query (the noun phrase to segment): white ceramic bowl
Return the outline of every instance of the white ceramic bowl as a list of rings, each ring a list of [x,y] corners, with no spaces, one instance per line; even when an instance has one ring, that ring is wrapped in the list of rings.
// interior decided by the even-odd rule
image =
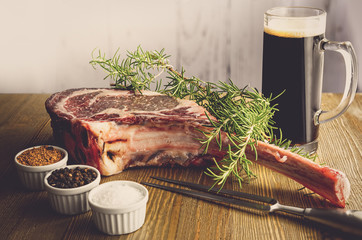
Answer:
[[[41,147],[42,146],[36,146],[25,149],[19,152],[14,158],[18,174],[19,177],[22,184],[27,188],[31,190],[44,190],[44,178],[47,173],[52,170],[57,168],[66,166],[67,164],[68,159],[68,155],[67,151],[62,148],[56,146],[48,145],[43,145],[46,146],[50,146],[63,152],[64,154],[64,158],[57,162],[52,164],[41,166],[32,166],[24,165],[18,162],[17,157],[27,150],[28,150]]]
[[[144,224],[146,212],[146,206],[148,199],[148,190],[142,185],[138,183],[130,181],[112,181],[100,185],[92,190],[89,195],[88,201],[92,210],[92,214],[93,220],[97,228],[101,231],[107,234],[112,235],[128,234],[137,230]],[[117,189],[117,185],[128,186],[133,188],[139,191],[140,196],[135,202],[131,202],[125,205],[126,204],[119,205],[118,207],[113,205],[107,206],[96,201],[96,196],[102,194],[106,188],[109,189]],[[125,194],[125,198],[129,197],[129,195]]]
[[[47,191],[51,206],[57,212],[61,214],[72,215],[83,213],[89,211],[90,209],[88,202],[88,195],[90,190],[99,185],[101,178],[100,172],[96,168],[86,165],[68,165],[67,168],[72,169],[77,167],[84,168],[89,168],[93,170],[97,173],[96,179],[89,184],[74,188],[59,188],[49,185],[47,178],[51,175],[53,171],[58,170],[55,169],[48,173],[43,180],[44,182],[46,192]]]

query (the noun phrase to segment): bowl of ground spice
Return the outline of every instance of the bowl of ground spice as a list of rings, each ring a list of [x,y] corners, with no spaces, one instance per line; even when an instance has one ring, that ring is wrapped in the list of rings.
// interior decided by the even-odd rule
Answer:
[[[62,148],[56,146],[48,145],[40,145],[42,146],[37,146],[26,149],[18,153],[15,157],[15,162],[17,170],[20,180],[25,187],[31,190],[44,190],[44,178],[46,174],[52,170],[57,168],[66,166],[68,159],[68,155],[67,151]]]
[[[68,215],[73,215],[83,213],[89,211],[90,207],[88,203],[88,195],[89,191],[98,186],[100,182],[101,178],[100,172],[96,168],[86,165],[68,165],[68,166],[56,169],[53,170],[46,175],[44,179],[45,188],[48,194],[51,206],[57,213]]]

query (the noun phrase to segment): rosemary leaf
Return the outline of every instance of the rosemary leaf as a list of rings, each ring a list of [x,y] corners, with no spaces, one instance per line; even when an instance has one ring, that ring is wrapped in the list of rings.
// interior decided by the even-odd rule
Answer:
[[[247,159],[246,150],[249,146],[254,151],[257,158],[255,145],[257,141],[266,141],[284,148],[289,148],[294,152],[302,154],[301,149],[294,147],[290,148],[290,142],[281,138],[276,139],[273,134],[274,127],[272,117],[277,110],[276,105],[272,106],[270,102],[279,96],[266,98],[255,89],[240,88],[231,81],[214,83],[205,82],[196,77],[186,77],[184,68],[179,73],[169,62],[169,55],[164,54],[164,48],[160,51],[144,51],[140,46],[133,52],[128,51],[125,60],[120,61],[119,49],[111,58],[107,58],[99,50],[97,56],[93,50],[91,63],[94,68],[99,65],[107,74],[104,79],[110,78],[114,81],[113,88],[132,90],[142,94],[142,90],[151,90],[151,82],[156,84],[155,91],[178,98],[187,98],[204,107],[217,121],[213,120],[207,113],[210,124],[203,129],[199,129],[205,138],[199,140],[206,154],[211,143],[215,140],[220,149],[226,149],[226,154],[220,162],[215,161],[215,166],[208,168],[204,173],[215,180],[214,186],[218,184],[222,188],[230,176],[235,176],[241,187],[245,175],[249,179],[256,176],[250,169],[251,161]],[[165,71],[168,82],[162,87],[162,80],[161,76]],[[228,145],[222,146],[222,132],[227,137]],[[308,154],[306,157],[312,158]]]

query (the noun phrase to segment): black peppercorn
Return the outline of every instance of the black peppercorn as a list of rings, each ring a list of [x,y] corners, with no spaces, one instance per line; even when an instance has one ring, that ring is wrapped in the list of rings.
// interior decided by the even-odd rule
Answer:
[[[73,169],[70,169],[67,167],[53,171],[52,173],[47,179],[48,182],[51,186],[59,188],[74,188],[78,187],[83,186],[92,182],[97,178],[97,174],[93,169],[87,168],[83,168],[77,167]]]

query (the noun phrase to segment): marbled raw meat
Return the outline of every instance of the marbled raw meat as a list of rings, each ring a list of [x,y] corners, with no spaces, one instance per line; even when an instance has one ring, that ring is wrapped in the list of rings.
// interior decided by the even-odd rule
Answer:
[[[205,125],[209,124],[206,110],[192,101],[174,98],[150,91],[144,91],[142,95],[133,92],[113,89],[71,89],[53,94],[46,102],[46,108],[51,118],[54,137],[65,146],[72,158],[76,162],[90,165],[99,169],[102,175],[110,175],[118,173],[130,167],[175,165],[186,166],[205,166],[213,164],[213,158],[219,160],[223,158],[225,151],[220,149],[215,143],[211,144],[207,154],[203,154],[203,150],[198,139],[204,138],[199,129],[205,129]],[[256,162],[291,178],[324,197],[337,206],[344,207],[350,191],[349,181],[344,173],[325,166],[323,167],[299,155],[264,142],[258,142],[256,147],[258,158]],[[254,152],[249,149],[248,154],[251,159],[255,158]],[[224,132],[222,136],[226,146],[227,140]]]

